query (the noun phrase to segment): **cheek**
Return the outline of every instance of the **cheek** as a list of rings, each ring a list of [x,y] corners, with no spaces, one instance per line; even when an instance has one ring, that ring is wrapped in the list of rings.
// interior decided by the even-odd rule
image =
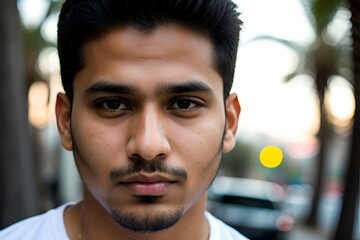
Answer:
[[[72,119],[73,133],[73,137],[78,145],[79,149],[83,154],[87,154],[89,161],[95,157],[98,161],[102,161],[102,163],[109,160],[109,156],[117,157],[116,156],[114,151],[117,150],[117,154],[118,153],[122,152],[119,150],[122,143],[122,130],[115,126],[108,126],[104,124],[93,114],[88,111],[82,111],[78,109],[78,112],[74,111],[74,114]],[[82,105],[82,109],[86,109],[86,107]]]
[[[113,186],[109,174],[112,169],[124,165],[123,161],[121,161],[122,157],[120,154],[124,153],[118,145],[114,146],[115,142],[120,141],[110,134],[105,131],[103,131],[98,127],[88,124],[82,124],[82,126],[77,126],[76,131],[74,134],[74,141],[76,145],[76,150],[74,147],[74,155],[78,170],[86,188],[103,206],[106,206],[104,199],[108,199],[113,188]]]
[[[182,137],[182,141],[177,144],[181,149],[180,154],[183,153],[188,154],[196,158],[195,164],[200,166],[208,164],[215,159],[213,157],[218,155],[222,148],[222,143],[224,131],[225,122],[224,118],[211,116],[208,115],[205,117],[194,126],[175,131],[174,132],[180,133],[177,135]]]
[[[205,125],[201,128],[197,129],[199,130],[191,135],[191,131],[181,131],[183,134],[183,139],[179,141],[177,150],[189,174],[189,180],[194,187],[198,188],[194,191],[205,191],[215,176],[219,166],[222,152],[223,126],[215,128],[213,124],[211,128]]]
[[[90,185],[99,184],[109,184],[109,173],[114,167],[118,167],[125,164],[121,160],[125,151],[121,151],[121,134],[116,134],[116,130],[109,131],[98,125],[91,122],[79,121],[74,120],[73,123],[74,127],[72,132],[75,146],[78,153],[75,157],[79,170],[80,174],[86,183]]]
[[[185,198],[188,205],[184,208],[188,209],[197,201],[203,196],[204,192],[206,192],[216,175],[220,164],[221,154],[220,147],[222,142],[218,139],[212,141],[208,140],[207,143],[201,142],[200,139],[196,144],[192,144],[186,152],[186,156],[183,156],[183,161],[185,161],[187,171],[189,176],[187,186],[187,190],[185,194]],[[209,144],[210,141],[213,144]]]
[[[104,163],[106,158],[102,155],[110,154],[111,150],[109,143],[112,138],[105,133],[95,127],[88,127],[84,128],[79,125],[74,132],[73,130],[73,137],[77,146],[76,146],[80,152],[84,160],[95,163]]]
[[[223,134],[224,125],[222,122],[214,124],[205,124],[205,120],[204,123],[197,131],[195,129],[194,134],[190,136],[187,142],[187,150],[183,150],[197,157],[197,161],[199,165],[205,164],[209,164],[214,158],[214,156],[217,156],[222,149]]]

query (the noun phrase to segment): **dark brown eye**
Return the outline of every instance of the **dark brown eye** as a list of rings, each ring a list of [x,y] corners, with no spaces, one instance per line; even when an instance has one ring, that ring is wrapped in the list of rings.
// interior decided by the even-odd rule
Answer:
[[[183,99],[179,100],[174,104],[177,105],[178,108],[182,109],[186,109],[194,107],[197,104],[195,104],[190,100],[186,99]]]
[[[128,110],[131,108],[125,102],[120,99],[104,99],[99,102],[99,106],[103,109],[107,111],[115,112],[120,111]]]
[[[197,108],[201,104],[199,104],[194,100],[186,98],[180,98],[182,99],[178,99],[172,103],[174,104],[171,105],[171,109],[178,110],[189,110]]]
[[[113,110],[118,110],[121,106],[122,104],[123,103],[117,100],[108,100],[102,104],[104,105],[103,106],[108,109]]]

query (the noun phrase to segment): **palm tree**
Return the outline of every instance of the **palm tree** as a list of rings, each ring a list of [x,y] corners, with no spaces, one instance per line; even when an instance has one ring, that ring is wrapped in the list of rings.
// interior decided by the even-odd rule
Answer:
[[[12,0],[0,0],[0,72],[1,76],[0,85],[0,110],[1,114],[0,121],[0,131],[2,139],[0,147],[0,229],[23,218],[39,213],[40,209],[39,202],[39,197],[40,189],[44,188],[39,180],[39,170],[36,164],[38,161],[33,146],[36,146],[34,135],[35,131],[29,131],[30,127],[28,123],[27,110],[27,91],[31,83],[37,80],[42,80],[35,67],[40,51],[45,47],[53,44],[45,41],[40,34],[42,25],[48,16],[59,9],[60,2],[56,0],[49,0],[50,4],[46,16],[40,24],[33,28],[25,28],[21,24],[16,1]]]
[[[24,47],[26,70],[26,77],[28,86],[35,81],[47,81],[46,79],[42,79],[42,77],[36,68],[36,64],[38,60],[40,52],[46,47],[51,46],[55,47],[55,43],[46,41],[43,37],[41,31],[42,33],[42,27],[45,22],[49,16],[56,12],[60,9],[59,7],[62,1],[56,0],[48,0],[49,4],[47,11],[45,14],[43,19],[35,26],[28,27],[22,26],[23,33],[24,37]]]
[[[314,80],[314,85],[319,101],[320,125],[317,135],[319,143],[319,150],[314,173],[314,193],[311,208],[306,223],[310,226],[317,226],[318,211],[324,180],[324,167],[326,159],[325,155],[327,150],[329,140],[333,134],[332,127],[330,123],[325,103],[325,96],[331,77],[338,75],[350,81],[351,77],[347,71],[340,71],[344,68],[350,69],[350,62],[349,60],[350,51],[346,43],[346,36],[336,44],[331,44],[324,36],[330,23],[341,6],[342,0],[301,0],[303,7],[315,34],[315,40],[308,46],[302,46],[299,44],[270,36],[265,36],[257,37],[256,40],[265,39],[276,41],[281,43],[293,50],[298,54],[299,64],[295,71],[289,74],[284,81],[289,82],[295,77],[301,74],[310,74]]]
[[[35,179],[33,174],[32,155],[27,116],[25,73],[22,48],[22,40],[21,29],[17,9],[16,2],[12,0],[1,0],[0,5],[0,73],[1,77],[0,84],[0,131],[2,140],[0,146],[0,228],[6,226],[20,219],[33,214],[37,212],[36,203]]]
[[[328,121],[327,111],[325,104],[325,96],[330,78],[335,75],[343,75],[339,70],[339,61],[343,58],[342,53],[347,52],[343,50],[347,45],[340,44],[336,46],[332,46],[327,43],[322,36],[338,9],[342,0],[338,0],[324,1],[320,0],[306,1],[302,1],[306,13],[315,31],[316,36],[314,45],[309,48],[308,57],[305,61],[309,63],[309,59],[313,63],[311,67],[313,68],[315,85],[319,101],[320,123],[320,127],[318,133],[319,145],[320,147],[317,160],[316,171],[314,186],[314,194],[309,215],[307,219],[307,224],[311,226],[316,226],[317,224],[319,204],[322,192],[324,177],[324,168],[326,159],[325,155],[328,147],[328,140],[330,139],[332,131],[331,126]],[[348,80],[350,76],[343,76]]]
[[[56,42],[49,42],[43,37],[42,30],[43,25],[52,14],[59,11],[62,1],[56,0],[48,0],[48,8],[43,18],[38,24],[28,27],[24,25],[22,27],[22,31],[24,38],[23,44],[25,64],[25,69],[27,92],[32,83],[39,81],[43,82],[49,86],[48,76],[40,72],[37,66],[41,52],[47,47],[55,47]],[[42,144],[42,130],[32,126],[32,132],[31,136],[33,144],[33,155],[35,160],[33,162],[36,179],[36,189],[38,196],[38,212],[46,211],[50,207],[56,203],[51,202],[54,197],[51,192],[49,181],[44,179],[43,168],[44,163],[57,158],[53,155],[52,159],[45,159],[44,151],[44,147]]]
[[[337,230],[335,234],[335,240],[351,240],[353,235],[355,217],[359,191],[360,160],[360,108],[356,107],[355,111],[353,128],[352,139],[352,145],[346,173],[345,186],[342,208],[339,222]],[[360,103],[360,2],[357,0],[349,0],[350,6],[350,10],[352,14],[351,20],[352,26],[353,49],[354,73],[354,94],[356,103]]]

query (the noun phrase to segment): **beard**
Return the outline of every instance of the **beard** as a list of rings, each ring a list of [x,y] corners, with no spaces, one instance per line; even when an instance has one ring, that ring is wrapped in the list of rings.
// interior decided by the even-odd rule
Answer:
[[[164,230],[169,228],[175,224],[180,220],[183,215],[183,208],[176,211],[169,211],[161,213],[152,214],[148,214],[145,212],[141,213],[129,212],[125,213],[120,211],[116,209],[111,209],[111,213],[113,218],[115,219],[117,223],[126,228],[134,232],[155,232]]]
[[[125,210],[121,210],[113,208],[110,208],[111,215],[116,222],[122,226],[134,232],[155,232],[164,230],[169,228],[178,222],[184,214],[184,208],[180,208],[176,210],[157,210],[157,203],[159,205],[163,196],[148,196],[133,196],[137,201],[139,205],[146,207],[142,212],[135,212],[127,209]],[[119,183],[119,179],[125,178],[128,175],[140,172],[145,172],[152,173],[159,172],[174,176],[179,180],[184,182],[188,179],[188,174],[185,169],[178,167],[169,167],[160,161],[145,162],[140,159],[133,159],[133,163],[126,167],[115,169],[112,170],[109,175],[110,180],[115,184]]]

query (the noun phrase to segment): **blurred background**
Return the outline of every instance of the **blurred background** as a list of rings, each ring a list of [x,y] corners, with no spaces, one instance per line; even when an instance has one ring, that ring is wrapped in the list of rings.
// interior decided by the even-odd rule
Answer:
[[[355,1],[335,0],[237,0],[244,24],[242,32],[233,91],[238,93],[242,108],[236,148],[231,153],[224,155],[219,176],[210,190],[209,210],[253,239],[334,239],[349,240],[360,239],[359,188],[360,137],[356,105],[359,87],[360,4]],[[72,154],[62,149],[57,132],[54,111],[54,102],[57,93],[62,90],[56,46],[57,20],[62,1],[50,0],[0,0],[0,129],[1,136],[0,153],[0,229],[28,216],[40,213],[68,201],[76,201],[82,197],[82,187],[73,161]],[[276,147],[277,155],[266,153],[269,146]],[[270,225],[260,223],[265,219],[269,219]],[[275,235],[266,235],[271,230],[276,231]],[[240,218],[241,213],[249,214]],[[254,186],[250,191],[246,186]]]

